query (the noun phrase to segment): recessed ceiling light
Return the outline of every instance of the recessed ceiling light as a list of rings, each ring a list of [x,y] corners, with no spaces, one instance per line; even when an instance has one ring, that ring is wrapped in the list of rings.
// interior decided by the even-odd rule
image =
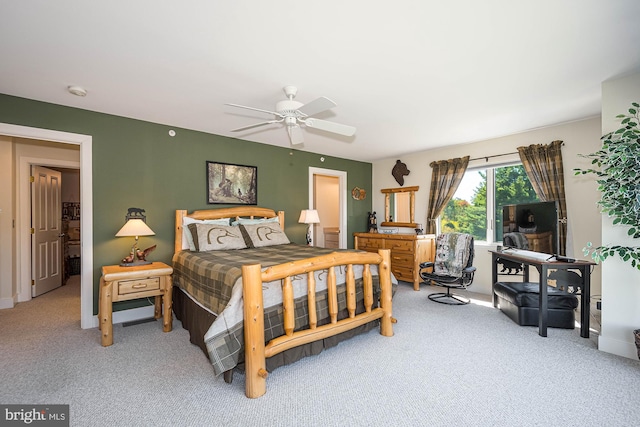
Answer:
[[[68,86],[67,90],[70,93],[77,96],[84,97],[87,95],[87,91],[83,88],[79,86]]]

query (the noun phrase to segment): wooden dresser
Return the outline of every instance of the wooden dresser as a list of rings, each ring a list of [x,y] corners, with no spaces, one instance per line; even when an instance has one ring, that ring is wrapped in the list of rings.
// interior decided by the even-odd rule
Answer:
[[[524,234],[528,241],[529,246],[529,250],[537,252],[547,253],[552,254],[554,253],[553,246],[553,234],[550,230],[545,232],[535,233],[530,234],[528,233]]]
[[[354,233],[354,248],[371,252],[377,252],[378,249],[391,249],[391,269],[396,279],[413,283],[414,290],[418,291],[421,280],[419,274],[419,265],[420,263],[434,260],[435,252],[435,235],[395,234],[373,233]]]

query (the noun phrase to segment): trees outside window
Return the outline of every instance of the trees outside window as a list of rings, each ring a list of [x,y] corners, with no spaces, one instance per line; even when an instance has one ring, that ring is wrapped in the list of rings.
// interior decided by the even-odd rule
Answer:
[[[476,240],[489,242],[502,241],[502,209],[505,205],[536,202],[540,201],[534,191],[522,164],[512,165],[492,168],[468,170],[454,196],[445,208],[440,218],[440,231],[445,232],[459,232],[472,234]]]

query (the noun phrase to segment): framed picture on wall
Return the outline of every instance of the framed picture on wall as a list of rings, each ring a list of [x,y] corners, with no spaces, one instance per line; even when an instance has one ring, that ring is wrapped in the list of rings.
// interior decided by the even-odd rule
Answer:
[[[210,204],[226,204],[257,205],[257,167],[251,166],[222,163],[206,161],[207,177],[207,202]]]

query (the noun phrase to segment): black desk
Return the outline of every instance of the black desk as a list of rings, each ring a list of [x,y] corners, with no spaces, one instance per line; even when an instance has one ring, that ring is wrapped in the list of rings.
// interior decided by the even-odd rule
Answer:
[[[581,298],[581,330],[580,335],[585,338],[589,338],[590,304],[590,273],[591,268],[595,263],[587,261],[578,260],[572,263],[566,262],[550,261],[546,261],[514,253],[510,253],[495,251],[490,251],[492,254],[492,290],[494,284],[498,281],[497,260],[499,258],[523,264],[523,282],[529,282],[529,266],[535,266],[540,273],[539,308],[539,336],[547,337],[547,327],[548,323],[547,310],[548,301],[547,298],[547,279],[549,269],[564,270],[579,270],[582,278]],[[493,304],[497,309],[498,303],[496,294],[492,291],[493,296]]]

